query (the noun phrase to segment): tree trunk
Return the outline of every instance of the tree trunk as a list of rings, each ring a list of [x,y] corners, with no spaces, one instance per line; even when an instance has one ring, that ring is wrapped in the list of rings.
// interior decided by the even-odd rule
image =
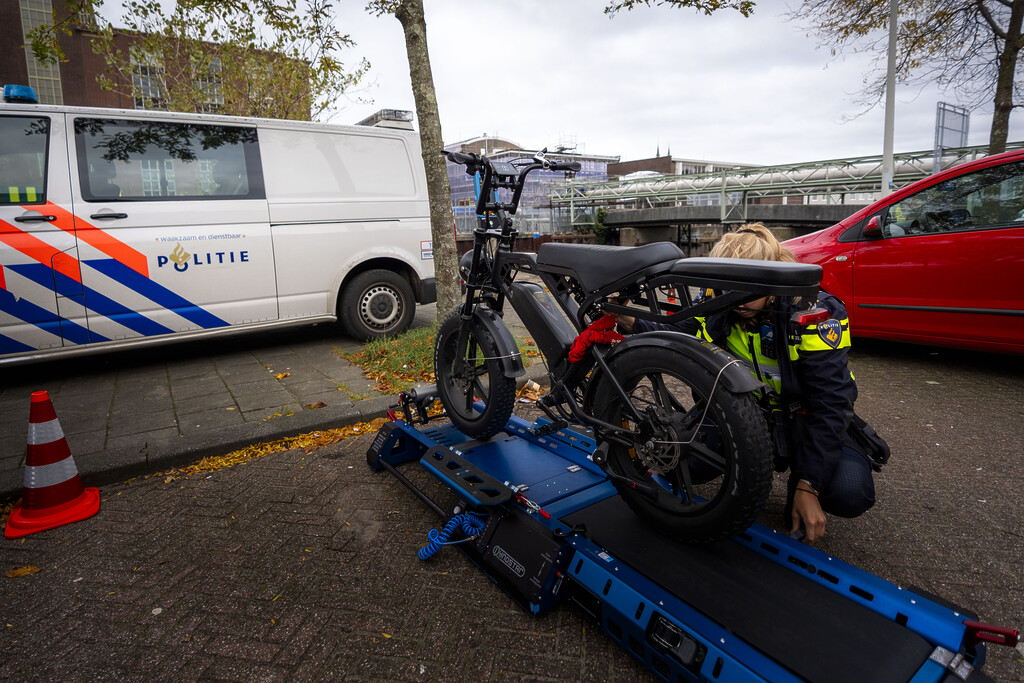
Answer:
[[[458,274],[458,259],[449,181],[444,157],[440,153],[443,148],[443,140],[427,45],[425,20],[422,0],[402,0],[394,13],[403,27],[418,120],[423,162],[425,169],[429,199],[437,295],[437,315],[439,322],[455,311],[461,290]]]
[[[998,58],[998,72],[994,100],[994,113],[990,134],[989,155],[1006,151],[1010,115],[1014,105],[1013,98],[1014,80],[1020,46],[1021,30],[1024,19],[1024,0],[1014,0],[1002,50]]]

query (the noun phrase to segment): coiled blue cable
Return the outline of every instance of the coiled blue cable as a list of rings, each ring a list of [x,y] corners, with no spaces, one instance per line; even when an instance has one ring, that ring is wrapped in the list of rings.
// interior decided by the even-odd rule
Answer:
[[[435,554],[445,545],[462,542],[480,533],[484,528],[485,522],[483,517],[470,513],[453,516],[439,533],[437,529],[431,529],[428,533],[429,544],[418,551],[418,557],[422,560],[427,560]],[[452,533],[461,526],[467,538],[459,541],[449,542]]]

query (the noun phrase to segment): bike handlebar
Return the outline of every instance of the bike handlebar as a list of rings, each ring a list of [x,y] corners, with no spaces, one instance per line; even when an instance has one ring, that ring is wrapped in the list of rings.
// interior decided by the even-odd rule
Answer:
[[[553,161],[548,164],[548,170],[557,171],[564,171],[579,172],[582,167],[581,163],[576,161],[569,161],[563,162]]]
[[[483,166],[483,159],[479,156],[475,154],[465,154],[457,152],[447,151],[440,152],[450,161],[457,164],[467,166],[467,172],[472,173],[474,168]]]
[[[462,153],[450,151],[441,152],[450,162],[467,166],[467,173],[473,173],[490,164],[490,158],[471,153]],[[582,167],[581,163],[576,161],[549,161],[541,157],[542,161],[531,165],[523,169],[527,173],[538,168],[553,171],[562,171],[579,172]]]
[[[477,205],[477,214],[483,217],[488,211],[501,210],[515,214],[525,183],[526,176],[531,172],[540,169],[554,171],[577,172],[581,170],[581,163],[574,161],[562,161],[548,160],[545,156],[546,148],[535,155],[531,163],[523,167],[517,167],[505,161],[493,161],[483,155],[442,150],[441,152],[450,162],[465,166],[468,176],[480,173],[483,178],[483,186],[478,190]],[[495,191],[499,188],[506,188],[512,190],[513,194],[511,202],[505,203],[499,202]]]

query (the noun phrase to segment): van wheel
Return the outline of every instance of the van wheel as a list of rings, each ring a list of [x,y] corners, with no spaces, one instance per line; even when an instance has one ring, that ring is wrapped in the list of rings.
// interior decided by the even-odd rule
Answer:
[[[361,273],[353,278],[343,291],[339,313],[343,326],[350,336],[360,341],[367,341],[387,336],[394,336],[409,328],[415,312],[415,302],[413,292],[408,282],[399,275],[389,270],[376,269]]]

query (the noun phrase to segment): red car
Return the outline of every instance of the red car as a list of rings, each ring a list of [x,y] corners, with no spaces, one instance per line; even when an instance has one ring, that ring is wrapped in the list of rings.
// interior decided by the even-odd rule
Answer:
[[[918,343],[1012,353],[1024,353],[1024,149],[961,164],[911,184],[878,201],[830,228],[784,243],[800,261],[820,264],[824,270],[822,288],[846,303],[853,335]]]

